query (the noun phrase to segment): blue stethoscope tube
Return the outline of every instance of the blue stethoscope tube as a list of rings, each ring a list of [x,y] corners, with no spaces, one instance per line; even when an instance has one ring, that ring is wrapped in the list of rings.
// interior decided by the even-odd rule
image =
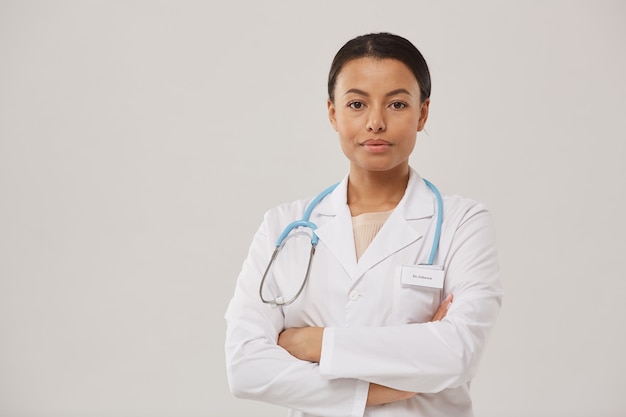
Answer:
[[[324,190],[311,201],[307,207],[301,220],[295,221],[286,226],[276,242],[275,248],[261,281],[259,289],[259,294],[262,302],[275,306],[282,306],[291,304],[299,297],[307,283],[310,273],[313,258],[319,239],[315,232],[317,226],[310,221],[310,217],[315,207],[329,194],[337,187],[339,183],[337,183]],[[270,269],[276,258],[284,241],[292,230],[299,227],[303,227],[311,229],[311,249],[305,277],[297,293],[291,299],[285,300],[281,295],[272,300],[268,300],[263,297],[263,286]],[[438,248],[440,240],[443,217],[443,203],[441,195],[439,191],[430,181],[423,179],[425,183],[433,193],[435,197],[437,209],[437,215],[435,232],[431,249],[426,265],[433,265]]]

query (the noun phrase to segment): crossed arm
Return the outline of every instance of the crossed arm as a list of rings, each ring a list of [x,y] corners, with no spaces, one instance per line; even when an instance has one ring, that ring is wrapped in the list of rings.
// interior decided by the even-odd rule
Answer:
[[[303,327],[299,328],[290,328],[285,330],[279,335],[278,344],[286,350],[293,356],[299,359],[311,362],[319,362],[321,357],[322,342],[324,329],[323,327]],[[381,385],[370,383],[367,401],[366,405],[378,405],[407,399],[412,397],[418,393],[403,391]],[[449,295],[442,303],[431,320],[432,321],[438,321],[444,318],[453,300],[453,296]]]

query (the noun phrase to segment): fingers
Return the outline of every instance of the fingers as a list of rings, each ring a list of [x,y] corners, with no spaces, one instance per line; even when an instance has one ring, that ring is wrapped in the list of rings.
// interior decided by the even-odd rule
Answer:
[[[453,295],[451,294],[446,297],[446,298],[439,307],[436,312],[431,321],[437,321],[441,320],[445,317],[447,313],[449,308],[453,301]]]
[[[392,388],[380,385],[374,383],[370,383],[366,405],[370,406],[373,405],[378,405],[404,400],[410,398],[417,394],[414,392],[409,392],[397,390]]]

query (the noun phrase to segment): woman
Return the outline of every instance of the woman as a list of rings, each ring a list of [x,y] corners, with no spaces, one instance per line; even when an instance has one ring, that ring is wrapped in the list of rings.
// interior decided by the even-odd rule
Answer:
[[[430,78],[427,65],[419,51],[406,39],[389,33],[361,35],[345,44],[338,52],[331,66],[328,84],[328,114],[350,164],[348,176],[313,208],[310,218],[319,239],[302,293],[289,304],[303,283],[311,253],[311,232],[301,227],[290,233],[258,290],[280,234],[289,223],[302,218],[309,201],[299,201],[274,208],[267,213],[253,241],[226,314],[227,325],[226,352],[229,383],[234,396],[287,406],[290,416],[472,416],[469,387],[488,336],[501,306],[501,293],[492,220],[484,206],[458,196],[443,196],[443,207],[437,204],[436,191],[409,166],[409,157],[429,115]],[[436,252],[431,253],[441,209],[444,217]]]

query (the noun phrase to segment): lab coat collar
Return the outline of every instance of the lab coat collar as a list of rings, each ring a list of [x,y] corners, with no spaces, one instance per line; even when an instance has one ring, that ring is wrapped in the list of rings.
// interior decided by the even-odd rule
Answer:
[[[410,168],[409,179],[405,194],[394,211],[402,211],[406,220],[413,220],[433,216],[435,208],[435,203],[433,199],[432,193],[428,188],[419,174],[412,168]],[[335,216],[344,211],[349,209],[347,206],[347,199],[348,175],[346,175],[331,194],[320,202],[314,211],[324,216]]]
[[[435,202],[432,194],[418,173],[411,168],[406,193],[360,259],[357,266],[351,216],[347,202],[347,195],[348,175],[344,178],[330,195],[320,202],[314,211],[317,215],[314,221],[319,225],[316,233],[333,254],[335,255],[346,271],[353,279],[357,279],[367,270],[391,255],[420,239],[425,232],[429,222],[419,221],[433,217],[435,210]]]

